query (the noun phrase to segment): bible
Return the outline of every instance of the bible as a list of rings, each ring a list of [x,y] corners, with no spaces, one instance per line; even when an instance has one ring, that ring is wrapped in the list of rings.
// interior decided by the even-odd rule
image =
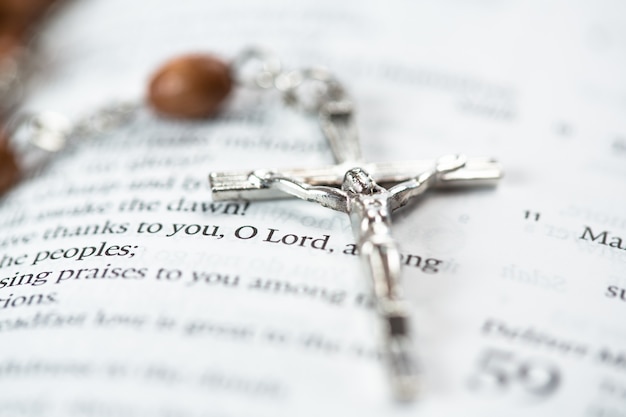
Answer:
[[[388,169],[393,161],[433,161],[441,155],[458,154],[495,156],[506,169],[498,187],[463,191],[430,190],[393,215],[393,237],[397,243],[404,299],[414,327],[412,352],[418,364],[419,396],[410,403],[394,402],[385,369],[384,334],[348,215],[296,199],[212,198],[209,173],[248,172],[267,166],[293,180],[291,168],[333,167],[333,152],[314,118],[285,107],[278,94],[239,88],[214,118],[189,122],[157,116],[141,103],[133,118],[76,142],[0,198],[0,416],[134,416],[441,415],[618,415],[624,411],[626,341],[620,315],[626,306],[624,263],[626,259],[625,134],[623,107],[622,11],[617,4],[591,12],[583,5],[536,4],[536,8],[486,3],[424,5],[395,2],[384,8],[371,2],[355,6],[319,1],[295,5],[279,0],[268,3],[140,2],[131,4],[99,1],[65,4],[43,29],[38,57],[43,62],[24,98],[20,112],[54,111],[77,121],[122,98],[140,102],[150,73],[163,61],[181,53],[206,51],[228,58],[253,43],[274,50],[288,69],[324,65],[347,87],[356,105],[356,118],[364,159],[378,163],[363,169]],[[224,178],[223,184],[241,183],[242,176]]]

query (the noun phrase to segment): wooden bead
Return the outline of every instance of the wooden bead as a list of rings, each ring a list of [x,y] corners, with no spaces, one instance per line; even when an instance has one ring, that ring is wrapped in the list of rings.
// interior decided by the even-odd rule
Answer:
[[[21,22],[31,22],[44,14],[47,9],[56,1],[54,0],[0,0],[0,13],[4,16],[6,20],[17,20]]]
[[[21,50],[21,43],[19,37],[4,33],[0,33],[0,61],[8,58],[17,56]]]
[[[163,115],[180,118],[198,118],[214,116],[232,89],[232,80],[229,66],[222,61],[209,55],[188,55],[180,57],[168,62],[157,71],[150,81],[148,95],[148,102],[155,110]]]
[[[0,195],[1,195],[11,188],[19,179],[20,175],[20,170],[15,153],[10,148],[7,141],[0,138]]]
[[[8,20],[0,20],[0,53],[3,57],[16,56],[21,51],[22,45],[26,44],[29,37],[29,30],[28,22],[24,22],[18,19],[12,19]]]

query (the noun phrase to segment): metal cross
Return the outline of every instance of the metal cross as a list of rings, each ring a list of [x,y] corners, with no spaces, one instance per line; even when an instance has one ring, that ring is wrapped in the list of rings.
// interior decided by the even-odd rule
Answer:
[[[434,161],[367,163],[362,162],[357,132],[354,121],[352,103],[342,95],[328,98],[317,107],[322,129],[329,142],[337,164],[320,168],[305,169],[237,171],[211,173],[209,179],[214,200],[259,200],[294,196],[348,214],[351,220],[354,235],[361,258],[372,281],[377,308],[385,326],[384,352],[389,367],[393,392],[399,400],[411,400],[416,395],[419,386],[406,302],[402,299],[398,285],[400,274],[400,255],[396,243],[391,234],[391,213],[430,188],[478,186],[493,185],[503,176],[499,163],[489,158],[467,158],[462,155],[449,155]],[[378,184],[392,185],[388,190]]]

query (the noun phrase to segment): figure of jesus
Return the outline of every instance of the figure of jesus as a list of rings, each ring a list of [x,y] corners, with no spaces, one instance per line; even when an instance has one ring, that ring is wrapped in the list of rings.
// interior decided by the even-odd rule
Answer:
[[[377,307],[385,325],[385,351],[390,367],[393,390],[400,399],[413,399],[417,389],[417,368],[413,357],[408,308],[399,291],[400,263],[400,255],[397,246],[391,234],[391,213],[439,182],[444,174],[463,168],[467,158],[463,155],[449,155],[438,159],[433,168],[388,189],[381,187],[363,168],[353,168],[346,171],[341,189],[328,186],[315,186],[284,176],[279,173],[261,170],[255,171],[251,177],[263,185],[350,215],[353,231],[357,246],[372,282]]]

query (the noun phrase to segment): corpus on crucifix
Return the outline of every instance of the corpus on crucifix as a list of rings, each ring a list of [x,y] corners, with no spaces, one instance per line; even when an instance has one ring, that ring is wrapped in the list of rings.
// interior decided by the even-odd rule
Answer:
[[[433,161],[416,161],[373,163],[363,163],[353,115],[353,106],[336,80],[326,73],[308,70],[293,78],[293,84],[282,88],[288,102],[296,100],[295,90],[307,79],[325,83],[327,93],[319,97],[320,101],[315,108],[318,112],[322,129],[330,145],[337,164],[327,167],[307,169],[299,168],[286,170],[264,169],[211,173],[209,177],[213,200],[260,200],[292,196],[349,214],[358,249],[373,287],[377,309],[384,325],[383,349],[390,374],[394,395],[401,400],[412,400],[419,389],[418,371],[414,357],[415,351],[412,342],[408,308],[399,288],[400,268],[400,254],[391,232],[391,213],[431,188],[441,188],[494,185],[502,175],[499,163],[489,158],[468,158],[463,155],[448,155]],[[389,189],[378,184],[392,184]]]
[[[420,195],[432,185],[436,185],[443,174],[462,168],[465,163],[465,156],[441,157],[434,169],[425,172],[415,178],[400,183],[387,190],[376,183],[372,177],[362,168],[352,168],[346,172],[341,189],[328,186],[314,186],[280,174],[259,170],[253,173],[263,185],[279,190],[296,197],[348,214],[351,220],[353,231],[359,252],[373,285],[377,308],[385,323],[385,345],[393,381],[394,391],[401,397],[411,397],[417,387],[416,372],[410,335],[408,310],[399,290],[400,256],[396,243],[391,234],[391,213],[406,204],[412,198]]]

